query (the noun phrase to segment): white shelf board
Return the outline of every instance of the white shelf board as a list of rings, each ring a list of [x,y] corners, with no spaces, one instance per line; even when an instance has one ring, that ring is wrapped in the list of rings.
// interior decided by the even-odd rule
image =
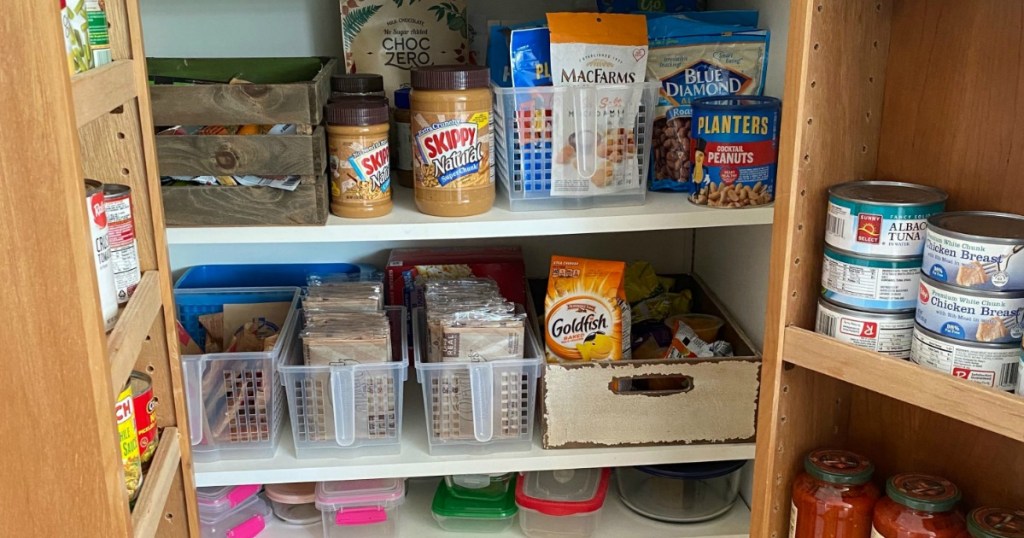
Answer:
[[[613,483],[601,513],[595,538],[641,537],[646,538],[749,538],[750,511],[740,498],[731,511],[720,517],[708,522],[692,524],[672,524],[659,522],[645,518],[631,511],[620,502]],[[408,493],[405,503],[401,506],[396,536],[423,538],[451,538],[460,534],[442,530],[432,518],[430,507],[438,479],[407,481]],[[259,538],[323,538],[321,524],[302,526],[289,525],[273,517],[267,528]],[[516,521],[511,528],[504,532],[486,535],[496,538],[523,537]]]
[[[275,456],[270,459],[248,460],[226,460],[218,462],[194,462],[196,487],[225,485],[260,484],[400,477],[406,478],[466,474],[648,465],[691,462],[754,459],[755,443],[543,450],[540,444],[540,426],[536,428],[531,451],[442,456],[429,454],[421,387],[411,379],[406,384],[403,421],[402,448],[400,454],[352,458],[296,459],[290,424],[285,423]]]
[[[410,189],[396,188],[394,209],[388,216],[370,219],[350,219],[330,216],[325,226],[215,227],[166,228],[169,245],[208,244],[255,244],[345,242],[522,237],[733,226],[772,224],[774,206],[740,209],[715,209],[696,206],[688,202],[685,195],[676,193],[648,193],[646,205],[578,210],[510,212],[501,192],[494,208],[482,215],[458,218],[435,217],[418,213]]]

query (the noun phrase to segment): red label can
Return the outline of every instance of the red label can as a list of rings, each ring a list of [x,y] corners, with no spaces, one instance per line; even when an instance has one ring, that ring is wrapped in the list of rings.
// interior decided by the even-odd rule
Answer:
[[[140,282],[141,276],[131,200],[131,188],[125,185],[107,183],[103,185],[103,190],[112,263],[118,304],[126,304]]]
[[[157,425],[155,409],[157,402],[153,397],[152,380],[147,374],[133,370],[129,380],[135,412],[135,422],[141,459],[143,463],[149,462],[154,455],[157,445]]]

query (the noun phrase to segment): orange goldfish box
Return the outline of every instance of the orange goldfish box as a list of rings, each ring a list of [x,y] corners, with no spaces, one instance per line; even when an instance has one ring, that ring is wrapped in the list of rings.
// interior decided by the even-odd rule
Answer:
[[[637,360],[630,359],[630,310],[623,291],[624,263],[555,256],[552,260],[545,299],[544,336],[548,360],[542,380],[542,445],[545,449],[568,448],[750,442],[754,440],[762,356],[718,300],[696,276],[675,276],[677,283],[693,293],[692,311],[718,316],[725,321],[718,338],[731,343],[734,357]]]

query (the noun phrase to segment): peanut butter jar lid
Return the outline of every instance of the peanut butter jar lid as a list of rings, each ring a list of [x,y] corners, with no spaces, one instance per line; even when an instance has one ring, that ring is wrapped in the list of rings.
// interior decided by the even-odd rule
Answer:
[[[479,88],[487,88],[489,84],[489,72],[487,67],[466,65],[442,65],[417,68],[411,71],[411,84],[413,89],[428,90],[465,90]]]
[[[360,126],[384,124],[389,122],[389,107],[388,100],[383,97],[344,97],[330,101],[326,107],[325,116],[328,124],[355,126]]]
[[[336,74],[331,77],[331,88],[333,92],[338,92],[348,94],[370,94],[384,91],[383,79],[382,75],[376,74]]]

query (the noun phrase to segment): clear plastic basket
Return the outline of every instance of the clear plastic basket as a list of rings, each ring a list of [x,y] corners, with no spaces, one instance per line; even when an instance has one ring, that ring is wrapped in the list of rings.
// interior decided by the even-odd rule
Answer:
[[[277,375],[278,365],[301,353],[297,336],[298,309],[300,290],[296,287],[276,287],[272,288],[196,289],[174,291],[178,320],[201,346],[206,340],[198,321],[199,315],[221,312],[225,304],[245,304],[269,302],[290,302],[291,306],[275,348],[266,352],[222,353],[181,356],[192,450],[195,461],[217,461],[223,459],[256,459],[273,457],[283,420],[285,394]]]
[[[296,456],[300,458],[394,454],[400,452],[403,396],[403,383],[407,379],[409,366],[406,315],[406,310],[403,306],[385,307],[390,322],[392,341],[392,361],[372,364],[325,365],[303,366],[301,353],[279,368],[287,396]]]
[[[653,119],[660,83],[647,82],[638,84],[573,87],[494,88],[494,125],[497,172],[512,211],[576,209],[644,204],[646,195]],[[590,178],[589,193],[575,193],[553,188],[553,180],[563,179],[565,166],[574,166],[582,178]],[[598,110],[617,99],[626,114],[579,113]],[[568,135],[593,132],[595,136],[583,135],[574,139],[575,149],[571,156],[564,153]],[[606,149],[616,147],[623,150],[622,155],[606,155]]]
[[[424,363],[427,346],[426,316],[423,308],[415,308],[413,324],[416,374],[423,392],[429,451],[432,454],[467,454],[531,450],[532,444],[537,382],[542,373],[544,359],[530,325],[526,323],[524,359],[472,362]]]

